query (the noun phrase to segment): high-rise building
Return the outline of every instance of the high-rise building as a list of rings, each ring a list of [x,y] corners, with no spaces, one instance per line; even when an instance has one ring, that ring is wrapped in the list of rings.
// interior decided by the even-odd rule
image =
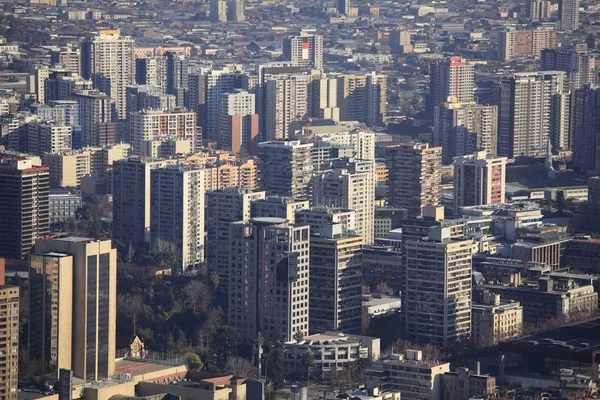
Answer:
[[[175,245],[179,254],[177,258],[177,270],[182,271],[192,268],[199,268],[204,259],[204,171],[187,166],[177,166],[173,165],[150,170],[150,234],[153,245],[159,240],[167,241]]]
[[[251,216],[251,204],[255,201],[265,198],[265,191],[260,191],[254,192],[248,189],[243,189],[230,187],[224,189],[206,192],[206,218],[207,234],[206,257],[208,273],[216,272],[219,276],[224,293],[229,289],[229,267],[230,259],[229,239],[230,223],[249,220]]]
[[[185,100],[189,85],[188,81],[189,79],[189,60],[184,57],[183,55],[171,52],[166,52],[166,84],[167,94],[174,95],[176,99],[176,107],[185,107]]]
[[[369,160],[361,161],[356,161],[349,159],[339,159],[331,162],[330,169],[314,174],[312,182],[312,206],[329,206],[349,209],[356,212],[355,227],[357,235],[362,236],[364,243],[369,244],[373,243],[374,239],[375,174],[375,168],[374,161]]]
[[[362,247],[363,241],[361,235],[344,235],[339,224],[325,226],[318,235],[311,235],[310,242],[310,275],[309,309],[310,333],[319,333],[330,331],[359,334],[361,330],[362,306]]]
[[[350,11],[350,0],[337,0],[337,12],[342,15],[349,15]]]
[[[455,157],[470,154],[479,150],[485,150],[491,155],[497,154],[498,107],[494,105],[481,105],[473,103],[444,102],[434,107],[434,145],[441,146],[444,163],[449,163]]]
[[[0,317],[0,324],[5,327],[0,337],[0,345],[3,352],[0,358],[2,362],[0,365],[0,398],[5,399],[18,399],[19,343],[19,322],[20,312],[19,304],[20,290],[18,286],[0,285],[0,300],[3,305],[3,311]]]
[[[411,32],[401,29],[396,29],[390,32],[389,44],[391,48],[395,50],[399,50],[406,46],[411,46]]]
[[[227,0],[227,20],[230,21],[240,22],[245,20],[244,9],[244,0]]]
[[[237,89],[233,92],[225,93],[221,94],[219,109],[219,143],[220,147],[231,151],[236,154],[243,150],[250,154],[256,154],[258,149],[259,135],[259,127],[258,114],[256,114],[255,94],[246,91],[241,89]]]
[[[163,93],[167,93],[167,59],[163,56],[151,56],[153,57],[137,58],[135,61],[135,76],[136,84],[141,85],[149,85],[158,89]]]
[[[260,143],[258,152],[259,164],[259,179],[261,188],[266,191],[268,195],[276,195],[290,197],[297,199],[305,199],[309,198],[309,187],[312,176],[313,169],[311,153],[313,143],[302,143],[298,140],[288,140],[286,141],[275,141]]]
[[[505,202],[506,165],[507,161],[507,157],[498,157],[488,156],[484,150],[470,155],[455,158],[453,163],[454,167],[454,215],[459,215],[460,208],[466,206],[482,205]]]
[[[526,15],[527,17],[534,21],[544,20],[549,18],[551,14],[551,2],[547,0],[530,0],[527,2]]]
[[[272,80],[267,83],[265,120],[266,120],[265,138],[268,140],[278,140],[291,138],[290,126],[293,121],[306,119],[309,112],[310,87],[311,77],[304,75],[295,75],[284,79],[278,79]]]
[[[312,86],[311,116],[316,118],[329,119],[336,121],[340,121],[340,112],[337,95],[337,78],[333,77],[320,77],[322,78],[313,80],[311,84]]]
[[[563,85],[566,76],[565,72],[550,71],[546,72],[518,73],[502,79],[500,85],[500,96],[498,140],[498,154],[511,158],[521,156],[544,156],[549,140],[555,149],[568,149],[570,145],[568,126],[568,95],[563,92]]]
[[[580,25],[579,18],[579,14],[580,0],[560,0],[558,4],[559,6],[558,14],[560,23],[560,29],[564,31],[574,31],[578,29]]]
[[[584,45],[585,50],[579,50],[575,48],[567,50],[559,49],[543,49],[541,53],[540,65],[542,71],[563,71],[567,74],[567,79],[565,83],[565,89],[573,91],[588,85],[595,87],[597,80],[597,73],[595,65],[595,55],[591,53],[587,52],[587,47]]]
[[[31,160],[17,157],[0,158],[0,211],[0,256],[15,259],[24,259],[32,248],[36,239],[47,234],[49,230],[49,168],[44,166],[33,166]]]
[[[30,92],[35,93],[37,102],[41,104],[45,104],[46,97],[45,90],[45,86],[46,88],[45,82],[49,77],[50,72],[48,66],[38,66],[35,70],[33,77],[34,81],[34,86]]]
[[[121,36],[119,30],[101,30],[97,33],[89,36],[81,42],[81,68],[83,78],[90,79],[94,82],[94,87],[107,95],[115,102],[117,119],[126,119],[126,87],[135,84],[135,66],[134,41],[131,37]]]
[[[132,145],[132,153],[138,155],[142,155],[144,148],[144,142],[165,138],[187,139],[191,141],[193,150],[195,151],[197,144],[196,114],[193,112],[177,110],[171,111],[164,111],[145,110],[131,113],[130,114],[130,141]]]
[[[72,148],[72,133],[73,127],[60,125],[50,121],[48,122],[41,122],[28,124],[28,149],[27,153],[42,156],[48,153],[55,153],[65,151],[70,151]]]
[[[578,89],[571,93],[570,130],[572,136],[573,148],[573,162],[581,171],[585,173],[589,172],[596,173],[600,172],[600,153],[598,152],[600,145],[600,89],[583,88]]]
[[[338,92],[337,96],[340,110],[340,119],[343,121],[356,121],[364,123],[370,126],[380,125],[384,123],[387,102],[386,91],[386,75],[373,72],[365,75],[343,75],[338,78],[337,86]]]
[[[474,65],[469,63],[461,57],[453,56],[445,60],[436,62],[430,65],[430,97],[429,102],[430,106],[430,110],[433,114],[434,107],[437,106],[451,98],[460,103],[474,102]]]
[[[229,324],[240,333],[240,339],[245,343],[251,343],[260,331],[266,342],[291,340],[294,334],[299,331],[306,335],[309,331],[309,226],[291,225],[283,218],[255,218],[249,221],[241,221],[230,224],[230,245]]]
[[[73,97],[78,101],[80,121],[82,132],[82,146],[95,146],[106,145],[115,143],[115,138],[100,138],[100,131],[101,127],[112,122],[112,107],[111,98],[107,95],[96,90],[77,91]]]
[[[177,101],[174,95],[165,94],[155,87],[147,85],[141,86],[127,87],[127,104],[128,114],[139,111],[147,110],[168,111],[174,111],[177,107]]]
[[[410,338],[418,342],[426,342],[443,347],[450,347],[460,340],[469,339],[471,330],[471,304],[472,240],[462,240],[438,242],[425,240],[419,241],[412,241],[408,240],[405,248],[406,272],[406,299],[405,306],[407,331]]]
[[[323,36],[321,35],[313,34],[306,31],[301,31],[299,35],[295,36],[291,36],[283,39],[283,60],[290,61],[295,65],[304,66],[310,66],[315,69],[323,69]]]
[[[413,217],[421,215],[423,207],[438,205],[440,198],[442,147],[431,147],[426,143],[401,143],[390,148],[390,158],[388,186],[391,205],[396,208],[404,208],[408,210],[408,216]]]
[[[296,200],[290,197],[273,196],[269,196],[265,198],[252,201],[250,214],[252,218],[263,217],[269,217],[284,218],[290,223],[295,223],[296,212],[308,209],[309,207],[309,200]],[[300,225],[307,225],[306,222]]]
[[[297,224],[302,225],[309,225],[311,230],[311,235],[319,235],[321,231],[326,230],[332,225],[339,226],[341,235],[346,236],[355,236],[356,228],[356,212],[352,210],[343,208],[328,206],[314,206],[296,211],[295,219]]]
[[[73,73],[77,75],[81,75],[81,55],[79,49],[66,47],[62,47],[57,50],[52,50],[50,53],[50,62],[52,66],[60,65],[66,67],[66,70]]]
[[[31,291],[32,295],[30,302],[31,314],[42,317],[34,322],[38,327],[32,332],[29,340],[35,352],[31,354],[32,359],[42,363],[43,371],[57,372],[56,367],[70,367],[77,378],[95,381],[112,377],[115,369],[116,327],[116,249],[112,248],[111,241],[76,237],[37,239],[30,265],[36,289]]]
[[[227,0],[210,0],[210,18],[211,22],[227,22]]]
[[[500,60],[505,61],[509,61],[513,58],[518,57],[526,57],[530,56],[539,57],[542,49],[551,48],[556,48],[556,30],[548,28],[539,28],[531,30],[510,30],[500,33],[498,50],[499,49],[498,55]]]

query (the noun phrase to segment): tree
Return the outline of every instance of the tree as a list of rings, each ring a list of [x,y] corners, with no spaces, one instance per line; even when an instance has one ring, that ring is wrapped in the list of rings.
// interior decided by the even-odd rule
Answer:
[[[213,287],[213,291],[216,291],[218,288],[220,281],[220,277],[218,273],[214,271],[211,273],[209,278],[211,283]]]
[[[377,293],[389,295],[391,296],[394,295],[394,290],[390,287],[384,282],[382,282],[376,286],[375,292]]]
[[[206,284],[198,280],[192,280],[183,288],[184,302],[185,308],[195,313],[208,308],[211,303],[212,297],[211,293]]]
[[[295,339],[297,343],[302,342],[304,338],[304,334],[301,330],[297,330],[294,334],[293,337],[294,341]]]
[[[224,326],[217,329],[212,339],[212,344],[211,348],[216,355],[217,361],[217,365],[220,369],[224,368],[228,359],[236,353],[237,341],[239,337],[239,333],[233,328],[229,326]]]
[[[256,350],[256,354],[258,377],[260,379],[262,372],[261,368],[262,354],[262,348],[264,344],[264,338],[260,332],[259,332],[255,339],[254,340],[254,346]]]
[[[267,382],[271,384],[274,390],[278,390],[283,387],[285,381],[284,374],[283,353],[283,349],[280,345],[276,345],[278,346],[273,347],[266,356],[266,374]]]
[[[174,243],[163,239],[159,238],[154,241],[152,246],[151,253],[154,258],[154,265],[162,269],[167,268],[175,268],[177,265],[179,260],[179,256],[177,247]]]
[[[314,363],[314,356],[310,348],[303,354],[302,355],[302,362],[303,364],[306,368],[306,372],[307,386],[310,381],[310,372],[311,368]]]
[[[257,370],[252,364],[252,363],[245,358],[241,357],[233,356],[229,357],[225,365],[224,372],[228,373],[237,377],[241,377],[252,378],[254,379],[258,378]]]
[[[187,358],[187,363],[189,368],[195,371],[199,371],[203,369],[204,365],[199,355],[195,353],[188,353]]]

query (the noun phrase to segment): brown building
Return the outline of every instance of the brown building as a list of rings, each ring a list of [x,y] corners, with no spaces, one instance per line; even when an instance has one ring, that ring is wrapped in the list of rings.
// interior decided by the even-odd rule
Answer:
[[[37,238],[47,234],[49,229],[49,167],[33,166],[31,160],[15,157],[0,159],[0,256],[17,259],[23,259],[29,253]]]
[[[479,365],[474,373],[467,368],[458,368],[456,372],[445,372],[443,376],[444,386],[444,400],[463,400],[479,396],[485,396],[494,395],[496,391],[496,378],[488,375],[481,375],[479,369]]]
[[[19,329],[19,287],[2,285],[0,288],[0,323],[4,328],[0,333],[0,346],[2,349],[0,356],[0,398],[5,399],[17,399],[18,395],[18,349],[19,339],[18,335]]]
[[[259,125],[258,114],[254,114],[245,116],[235,115],[229,115],[227,119],[227,125],[225,129],[228,141],[231,145],[231,150],[234,154],[238,154],[243,149],[252,155],[256,154],[258,150],[259,136]]]

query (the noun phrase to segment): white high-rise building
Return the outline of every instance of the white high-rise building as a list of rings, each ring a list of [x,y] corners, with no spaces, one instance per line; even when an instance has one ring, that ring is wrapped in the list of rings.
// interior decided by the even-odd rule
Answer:
[[[51,121],[47,122],[43,122],[33,123],[28,125],[28,153],[42,156],[48,153],[55,153],[73,150],[72,149],[72,126],[66,126],[57,124]]]
[[[95,88],[108,95],[115,102],[117,119],[126,119],[126,87],[135,84],[135,62],[134,41],[131,37],[121,36],[119,30],[101,30],[97,33],[83,40],[81,44],[81,56],[82,60],[81,67],[83,78],[93,80]]]
[[[211,22],[227,22],[227,0],[210,0],[210,18]]]
[[[258,116],[256,112],[255,94],[246,91],[241,89],[236,89],[235,91],[222,94],[220,99],[219,112],[219,143],[220,147],[230,150],[235,153],[239,153],[243,149],[252,154],[256,152],[259,139],[258,135],[259,125]]]
[[[323,36],[310,33],[306,31],[301,31],[299,35],[286,38],[283,41],[283,60],[290,61],[296,65],[305,66],[310,66],[316,69],[323,69]]]
[[[264,142],[259,144],[258,158],[259,158],[259,180],[261,188],[266,191],[268,195],[276,195],[290,197],[297,199],[307,199],[309,195],[309,187],[313,171],[312,156],[313,143],[302,143],[298,140],[288,140],[286,141],[278,141]]]
[[[190,268],[199,268],[204,259],[204,170],[180,166],[168,166],[151,170],[150,199],[150,234],[153,245],[159,239],[173,243],[178,249],[178,258],[179,270],[184,271]]]
[[[266,343],[274,341],[290,341],[298,330],[305,335],[309,332],[309,245],[310,227],[290,224],[283,218],[266,217],[237,222],[230,224],[230,241],[229,324],[238,331],[243,342],[251,344],[260,331]]]
[[[439,105],[443,102],[447,102],[449,98],[454,98],[461,103],[474,102],[474,65],[469,63],[461,57],[454,56],[444,60],[431,64],[430,69],[430,110],[433,112],[434,107]]]
[[[331,119],[335,121],[340,121],[340,112],[337,94],[337,86],[338,80],[334,77],[323,77],[313,81],[313,88],[312,95],[313,93],[311,116],[324,119]]]
[[[309,111],[309,95],[311,77],[304,75],[295,75],[285,79],[272,80],[267,83],[266,110],[266,140],[287,139],[290,135],[289,129],[292,122],[299,120],[306,119]]]
[[[182,111],[154,111],[150,110],[130,113],[130,138],[132,146],[132,153],[140,155],[144,154],[145,146],[143,142],[167,138],[172,139],[184,139],[192,141],[192,148],[195,152],[196,146],[196,115],[194,112]]]
[[[244,9],[244,0],[228,0],[227,5],[227,21],[233,21],[240,22],[245,20]]]

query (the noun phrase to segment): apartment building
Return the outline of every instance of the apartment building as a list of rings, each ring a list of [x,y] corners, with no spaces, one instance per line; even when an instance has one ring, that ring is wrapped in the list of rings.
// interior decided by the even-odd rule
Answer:
[[[450,98],[454,98],[458,103],[469,103],[474,101],[474,65],[459,56],[454,56],[447,59],[430,64],[430,112],[433,112],[435,106],[438,106]]]
[[[284,38],[283,43],[283,59],[291,62],[295,65],[304,66],[309,66],[315,69],[322,69],[323,65],[323,36],[310,33],[307,31],[301,31],[299,35]]]
[[[252,201],[250,207],[251,211],[250,213],[252,218],[261,217],[274,217],[287,219],[286,220],[291,223],[295,223],[296,212],[303,210],[309,209],[309,200],[296,200],[290,197],[273,196],[269,196],[265,198]],[[309,223],[304,223],[301,225],[306,225]]]
[[[3,353],[0,357],[1,362],[0,367],[0,396],[4,399],[17,399],[19,390],[18,385],[19,379],[18,375],[19,369],[19,349],[18,342],[19,344],[20,290],[18,286],[0,285],[0,300],[2,304],[0,307],[0,323],[4,328],[0,333],[0,345],[3,349]]]
[[[510,30],[500,33],[499,44],[499,59],[503,61],[509,61],[513,58],[522,57],[539,57],[543,49],[551,49],[556,48],[557,44],[556,37],[556,30],[548,28],[540,28],[529,30]]]
[[[444,392],[444,400],[462,400],[472,398],[479,396],[495,396],[496,392],[496,378],[488,375],[482,375],[478,370],[470,372],[468,368],[461,367],[455,371],[445,372],[443,376]]]
[[[145,141],[151,141],[164,138],[173,139],[186,139],[191,141],[193,145],[193,151],[195,152],[197,144],[196,115],[194,112],[181,111],[164,111],[145,110],[131,113],[130,114],[130,130],[132,149],[132,153],[138,155],[147,155],[143,153]]]
[[[313,168],[311,160],[312,158],[311,152],[313,145],[312,143],[302,143],[298,140],[287,140],[285,141],[273,141],[260,143],[258,154],[259,161],[258,166],[259,182],[261,189],[266,191],[268,195],[277,195],[289,197],[296,199],[307,199],[309,196],[308,189],[312,176]]]
[[[518,302],[513,301],[507,302],[501,302],[501,296],[498,294],[492,294],[487,291],[483,291],[474,302],[472,306],[472,341],[475,346],[483,348],[493,346],[502,341],[517,337],[523,335],[523,306]]]

